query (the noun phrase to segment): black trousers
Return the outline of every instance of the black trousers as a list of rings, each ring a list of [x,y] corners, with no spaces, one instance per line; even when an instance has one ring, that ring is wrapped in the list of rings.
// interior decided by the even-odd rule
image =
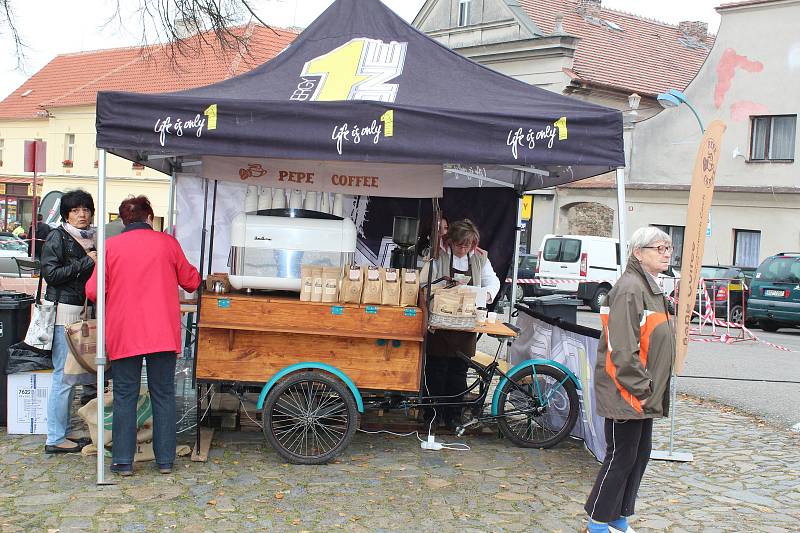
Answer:
[[[650,456],[652,445],[652,419],[630,420],[619,420],[605,419],[605,434],[607,445],[606,455],[592,490],[584,507],[589,517],[598,522],[606,522],[633,515],[637,493]]]

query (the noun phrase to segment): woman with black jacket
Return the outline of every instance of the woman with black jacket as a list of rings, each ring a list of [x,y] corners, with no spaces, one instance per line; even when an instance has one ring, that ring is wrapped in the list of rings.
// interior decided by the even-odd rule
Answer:
[[[91,275],[97,258],[95,232],[91,224],[94,213],[94,204],[91,196],[81,189],[65,193],[61,199],[60,212],[63,223],[49,233],[43,247],[41,262],[41,273],[47,284],[45,300],[57,306],[52,348],[53,374],[47,412],[47,438],[44,453],[78,453],[90,440],[83,438],[73,438],[69,435],[73,390],[73,386],[63,383],[63,373],[68,351],[64,325],[79,320],[85,301],[85,284]]]

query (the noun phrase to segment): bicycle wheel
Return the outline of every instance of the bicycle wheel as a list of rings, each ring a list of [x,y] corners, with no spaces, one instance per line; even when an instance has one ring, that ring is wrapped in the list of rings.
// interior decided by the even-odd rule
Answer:
[[[549,365],[536,365],[523,368],[514,373],[501,389],[498,410],[500,416],[498,424],[502,433],[517,446],[535,448],[549,448],[557,444],[569,435],[577,419],[579,408],[577,391],[575,385],[563,371]],[[515,389],[511,381],[521,387],[525,392]]]
[[[263,408],[263,429],[266,439],[280,455],[290,462],[297,464],[322,464],[328,462],[341,453],[349,444],[359,424],[359,414],[355,400],[349,389],[338,379],[325,372],[315,371],[305,371],[292,374],[282,379],[270,390]]]

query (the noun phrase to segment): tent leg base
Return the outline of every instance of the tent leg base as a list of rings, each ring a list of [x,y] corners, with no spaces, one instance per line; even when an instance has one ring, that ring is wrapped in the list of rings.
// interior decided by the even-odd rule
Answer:
[[[671,451],[662,450],[652,450],[651,453],[650,458],[654,460],[659,460],[681,462],[691,462],[694,460],[692,452]]]

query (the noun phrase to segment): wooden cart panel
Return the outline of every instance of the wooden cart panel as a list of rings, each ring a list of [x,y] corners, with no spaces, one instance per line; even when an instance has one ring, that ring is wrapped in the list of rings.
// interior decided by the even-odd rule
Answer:
[[[373,306],[350,304],[303,302],[285,297],[250,296],[244,295],[216,295],[204,295],[199,327],[206,327],[264,331],[297,332],[306,332],[320,335],[357,336],[373,338],[389,338],[403,340],[422,340],[424,333],[424,318],[421,309],[384,306]]]
[[[303,302],[287,298],[258,296],[213,294],[203,296],[199,326],[196,378],[202,380],[266,382],[282,369],[300,362],[311,361],[329,364],[341,370],[361,389],[415,392],[419,390],[423,339],[426,321],[421,309],[392,307]]]
[[[203,379],[266,382],[282,369],[299,362],[312,361],[329,364],[341,370],[354,381],[358,388],[399,391],[418,391],[419,384],[421,343],[410,341],[399,341],[400,346],[395,347],[391,341],[379,346],[376,339],[248,331],[236,331],[233,335],[232,349],[228,350],[229,336],[227,331],[216,329],[201,329],[199,336],[199,350],[197,364],[197,379]]]

